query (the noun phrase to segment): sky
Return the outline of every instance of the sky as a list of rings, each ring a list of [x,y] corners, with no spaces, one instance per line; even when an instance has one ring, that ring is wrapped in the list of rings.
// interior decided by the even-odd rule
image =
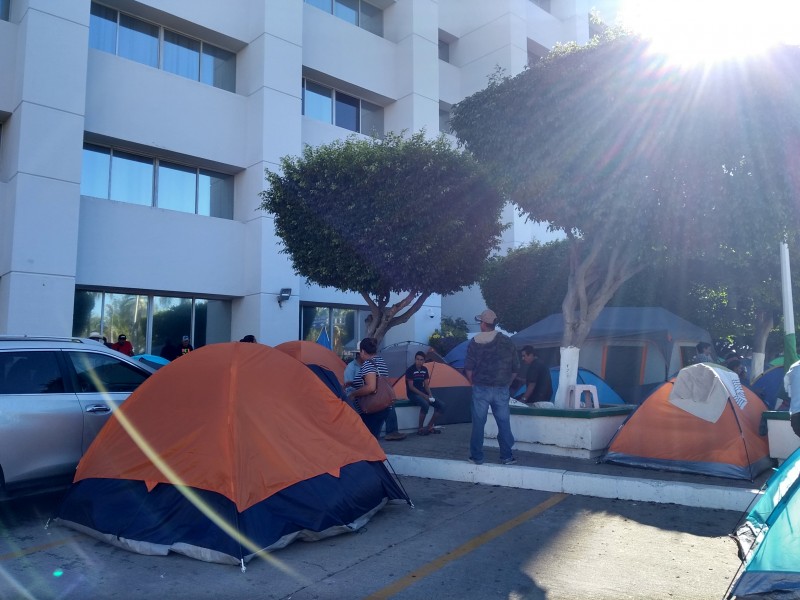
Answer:
[[[675,61],[684,63],[711,62],[746,56],[761,52],[778,43],[800,44],[800,2],[796,0],[761,0],[757,3],[747,0],[596,0],[592,3],[608,24],[620,23],[652,39],[656,50],[671,55]]]

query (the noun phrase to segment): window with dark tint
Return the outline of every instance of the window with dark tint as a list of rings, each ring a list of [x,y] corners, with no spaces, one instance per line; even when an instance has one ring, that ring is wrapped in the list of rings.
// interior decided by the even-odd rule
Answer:
[[[97,353],[85,352],[67,352],[69,358],[76,371],[77,378],[78,392],[132,392],[148,377],[148,373],[111,356]]]
[[[111,53],[116,53],[117,24],[117,11],[94,3],[92,2],[90,16],[89,41],[89,47]]]
[[[359,101],[358,99],[339,92],[336,93],[335,114],[335,125],[356,132],[360,131],[359,114]]]
[[[202,47],[200,81],[218,88],[235,93],[236,83],[236,54],[203,42]]]
[[[27,394],[64,393],[64,385],[62,375],[54,352],[46,351],[12,351],[0,353],[0,394]]]

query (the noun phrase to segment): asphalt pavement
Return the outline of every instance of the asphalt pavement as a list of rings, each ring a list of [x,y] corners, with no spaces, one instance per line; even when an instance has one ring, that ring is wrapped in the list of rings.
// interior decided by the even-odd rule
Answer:
[[[401,478],[416,507],[397,501],[385,507],[360,531],[310,543],[295,543],[264,558],[251,560],[244,573],[237,567],[202,562],[179,555],[145,556],[125,551],[63,527],[45,525],[59,503],[58,495],[0,504],[0,598],[30,600],[112,598],[125,600],[220,599],[330,600],[369,599],[568,600],[667,599],[709,600],[721,598],[739,566],[735,543],[727,537],[740,517],[739,512],[686,507],[675,504],[624,501],[515,488],[410,477]]]

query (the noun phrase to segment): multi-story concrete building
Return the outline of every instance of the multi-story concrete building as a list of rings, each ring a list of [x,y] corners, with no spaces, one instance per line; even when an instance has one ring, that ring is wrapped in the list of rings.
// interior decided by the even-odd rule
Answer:
[[[369,135],[425,129],[431,136],[446,128],[450,106],[484,86],[498,67],[513,75],[558,41],[587,41],[590,30],[586,0],[99,0],[0,0],[0,333],[82,335],[100,329],[110,340],[125,332],[138,352],[158,352],[166,341],[188,333],[196,345],[236,339],[250,332],[267,344],[315,336],[324,328],[339,350],[363,334],[365,310],[361,296],[308,284],[294,273],[275,236],[270,216],[259,209],[265,169],[275,169],[281,156],[299,154],[305,144],[317,145],[353,134]],[[395,339],[426,340],[444,314],[476,314],[466,294],[447,299],[433,298],[409,324],[392,333]],[[509,207],[504,217],[515,223],[502,242],[505,248],[530,239],[531,232]]]

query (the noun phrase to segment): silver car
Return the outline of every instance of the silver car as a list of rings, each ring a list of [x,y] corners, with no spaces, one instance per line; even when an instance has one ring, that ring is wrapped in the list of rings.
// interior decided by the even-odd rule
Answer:
[[[109,417],[114,407],[122,403],[154,370],[93,340],[77,338],[20,337],[0,336],[0,499],[67,485],[72,479],[78,462]]]

